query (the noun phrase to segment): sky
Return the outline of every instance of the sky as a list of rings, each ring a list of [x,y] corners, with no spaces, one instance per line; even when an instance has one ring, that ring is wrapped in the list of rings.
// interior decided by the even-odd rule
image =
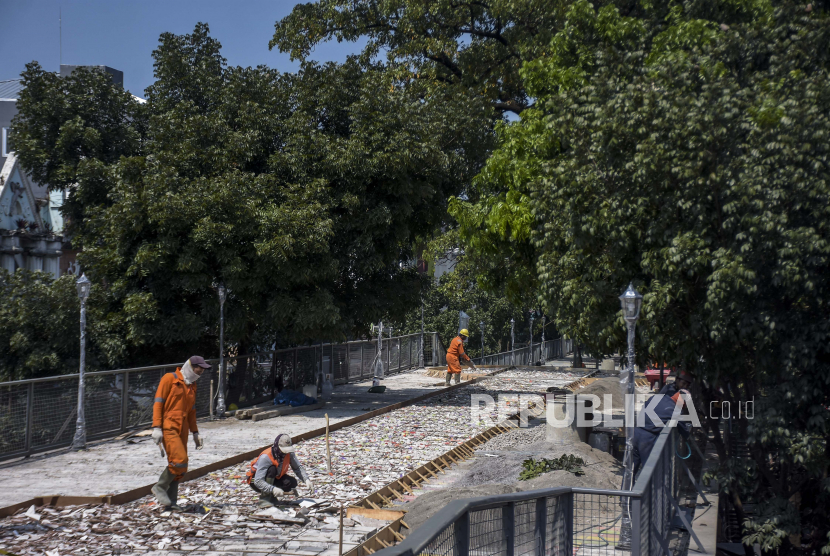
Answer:
[[[124,87],[135,95],[144,98],[144,89],[154,81],[151,53],[157,47],[160,34],[164,32],[183,34],[190,33],[198,22],[208,23],[212,36],[221,42],[223,55],[230,65],[248,66],[265,65],[283,71],[296,71],[298,65],[276,49],[269,51],[268,44],[273,35],[275,22],[288,14],[297,2],[290,0],[245,0],[241,2],[210,0],[143,0],[139,2],[123,0],[0,0],[0,80],[18,78],[27,63],[36,59],[45,70],[58,72],[60,63],[74,65],[105,65],[124,72]],[[348,43],[339,44],[335,41],[317,47],[311,58],[320,61],[344,61],[347,55],[360,51],[362,44]],[[59,28],[59,12],[63,23]]]

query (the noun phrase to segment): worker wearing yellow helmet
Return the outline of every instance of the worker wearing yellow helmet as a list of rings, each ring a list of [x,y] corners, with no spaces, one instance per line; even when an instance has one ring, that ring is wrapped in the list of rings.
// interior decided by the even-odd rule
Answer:
[[[465,361],[474,369],[476,368],[474,364],[464,351],[464,343],[468,341],[469,333],[467,329],[461,329],[458,336],[453,339],[447,351],[446,358],[448,367],[446,377],[446,385],[450,385],[452,377],[455,377],[455,382],[460,384],[461,365],[461,361]]]

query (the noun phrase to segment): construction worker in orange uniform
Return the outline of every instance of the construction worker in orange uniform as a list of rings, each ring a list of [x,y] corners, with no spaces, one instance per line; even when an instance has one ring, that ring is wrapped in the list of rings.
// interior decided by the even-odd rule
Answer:
[[[462,360],[468,363],[474,369],[476,369],[475,365],[466,354],[463,345],[468,341],[469,333],[467,329],[462,329],[457,337],[452,340],[446,354],[446,358],[448,367],[446,377],[446,385],[450,385],[453,377],[455,377],[455,383],[460,383],[461,366],[460,363]]]
[[[188,463],[187,446],[188,433],[191,432],[197,449],[203,448],[203,441],[198,432],[196,417],[196,387],[195,383],[205,370],[212,368],[201,356],[193,356],[173,373],[168,373],[163,376],[156,392],[153,410],[153,441],[158,445],[162,444],[169,464],[162,473],[156,485],[152,486],[152,492],[162,507],[181,509],[176,505],[179,482],[187,470]]]

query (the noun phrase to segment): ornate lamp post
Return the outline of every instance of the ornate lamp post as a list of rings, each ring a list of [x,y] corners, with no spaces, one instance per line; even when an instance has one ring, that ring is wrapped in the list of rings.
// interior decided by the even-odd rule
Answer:
[[[481,336],[481,352],[482,364],[484,364],[483,358],[485,353],[484,352],[484,344],[485,346],[484,339],[485,341],[484,335],[485,325],[484,321],[480,321],[479,326],[480,324]]]
[[[223,416],[226,409],[225,402],[225,375],[224,352],[224,305],[227,295],[227,290],[225,286],[220,284],[217,288],[218,296],[220,304],[220,333],[219,346],[220,356],[219,373],[216,412],[219,417]]]
[[[624,458],[624,473],[622,490],[630,490],[633,486],[633,448],[635,391],[634,374],[634,347],[635,329],[642,303],[643,296],[633,288],[633,284],[629,284],[627,290],[619,297],[621,304],[628,334],[627,379],[627,385],[625,402],[626,446]],[[630,501],[623,498],[623,512],[619,542],[617,548],[630,551],[632,534],[631,525]]]
[[[528,365],[533,365],[533,323],[535,319],[535,313],[532,309],[529,312],[529,330],[530,334]]]
[[[511,318],[511,361],[511,365],[515,365],[515,335],[514,331],[515,325],[515,319]]]
[[[76,429],[72,444],[73,450],[81,450],[86,448],[86,437],[84,404],[85,396],[85,352],[86,338],[85,334],[86,318],[86,304],[91,288],[91,281],[83,275],[77,280],[76,285],[78,296],[80,300],[80,356],[78,398]]]

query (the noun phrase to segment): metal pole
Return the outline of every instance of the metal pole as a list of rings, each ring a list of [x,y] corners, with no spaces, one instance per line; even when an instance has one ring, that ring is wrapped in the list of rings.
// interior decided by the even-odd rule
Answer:
[[[515,319],[511,318],[511,361],[511,365],[515,365]]]
[[[485,349],[484,346],[485,346],[484,327],[485,326],[483,321],[480,321],[481,337],[481,364],[484,364]]]
[[[543,324],[542,324],[541,347],[541,352],[540,356],[542,364],[544,365],[546,361],[545,344],[545,330],[546,316],[543,314],[542,319]]]
[[[634,342],[636,321],[632,319],[626,319],[627,330],[628,334],[627,391],[625,402],[625,413],[626,447],[623,460],[624,472],[622,490],[631,490],[633,483],[633,446],[634,424],[634,394],[635,390],[634,375]],[[622,498],[623,508],[620,535],[617,548],[625,550],[631,550],[632,532],[631,499],[627,497]]]
[[[424,362],[424,305],[422,299],[421,308],[421,327],[420,338],[419,361],[419,368],[423,369],[425,367]]]
[[[219,353],[220,357],[219,370],[218,387],[216,409],[216,415],[221,418],[226,411],[225,398],[225,377],[226,373],[224,355],[224,305],[225,297],[223,291],[220,295],[220,326]]]
[[[530,337],[529,346],[528,365],[533,365],[533,328],[534,314],[531,310],[529,319],[530,323]]]
[[[78,399],[76,430],[73,440],[72,447],[75,450],[82,450],[86,448],[86,437],[84,403],[85,393],[85,385],[84,381],[85,375],[85,353],[86,337],[85,333],[86,317],[86,299],[81,298],[80,317],[80,357],[79,376]]]

